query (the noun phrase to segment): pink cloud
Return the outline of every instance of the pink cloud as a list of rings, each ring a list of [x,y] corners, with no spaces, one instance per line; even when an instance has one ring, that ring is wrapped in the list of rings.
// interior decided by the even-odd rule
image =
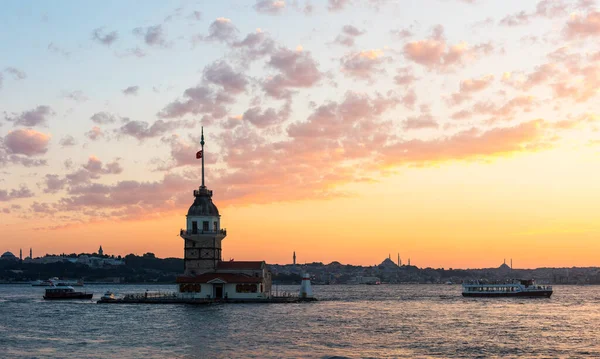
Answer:
[[[33,197],[34,195],[29,188],[24,185],[20,185],[22,186],[18,189],[12,189],[10,192],[5,190],[0,190],[0,202],[4,202],[14,200],[14,199],[25,198]]]
[[[13,122],[15,126],[23,126],[30,127],[47,124],[48,117],[55,115],[55,113],[49,106],[43,105],[41,106],[37,106],[34,110],[25,111],[18,115],[15,115],[11,117],[5,116],[5,119],[10,122]]]
[[[240,93],[245,91],[245,88],[248,83],[245,76],[241,73],[235,72],[231,66],[226,61],[217,61],[205,67],[203,74],[204,78],[207,82],[221,86],[224,90],[233,93]]]
[[[268,34],[259,29],[257,32],[248,34],[242,41],[232,43],[231,46],[236,49],[241,49],[243,58],[248,61],[253,61],[264,56],[271,54],[275,51],[275,41],[268,36]]]
[[[366,51],[362,51],[348,54],[339,60],[342,66],[342,72],[356,78],[367,80],[372,80],[374,74],[382,72],[384,70],[380,67],[386,60],[383,53],[381,50],[370,50]]]
[[[346,6],[350,5],[353,2],[350,0],[328,0],[328,10],[331,12],[335,12],[343,10]]]
[[[257,0],[254,8],[257,12],[265,14],[274,15],[280,14],[285,8],[285,1],[281,0]]]
[[[214,118],[223,118],[227,113],[226,105],[233,103],[234,99],[225,92],[216,92],[206,86],[199,85],[199,86],[186,89],[184,92],[184,100],[177,100],[167,105],[157,115],[162,118],[175,118],[184,116],[188,114],[196,115],[199,114],[207,114]]]
[[[485,44],[480,44],[470,47],[467,43],[463,42],[453,45],[448,45],[443,35],[444,28],[439,25],[434,28],[432,36],[428,39],[415,41],[405,44],[403,51],[406,58],[414,62],[429,68],[446,69],[458,65],[463,64],[468,60],[473,59],[482,54],[488,54],[493,50],[493,46],[489,43]]]
[[[521,11],[521,12],[511,15],[509,15],[505,17],[500,21],[500,25],[509,26],[519,26],[529,24],[530,20],[530,15],[525,12],[526,11]]]
[[[580,38],[591,37],[600,35],[600,12],[596,11],[591,11],[586,14],[582,15],[577,14],[573,14],[570,19],[567,23],[565,29],[565,33],[568,38]]]
[[[460,104],[460,103],[471,98],[471,94],[482,91],[489,87],[492,83],[494,79],[494,75],[486,75],[479,78],[467,79],[461,81],[459,87],[459,91],[451,95],[449,102],[454,105]]]
[[[26,156],[34,156],[44,154],[48,151],[48,143],[51,136],[31,129],[19,129],[10,132],[5,136],[3,141],[8,153],[17,154],[22,154]]]
[[[213,21],[209,27],[209,35],[205,37],[201,37],[202,40],[210,41],[214,41],[226,43],[230,43],[234,41],[237,37],[239,31],[231,21],[230,19],[221,17]]]
[[[412,116],[407,118],[403,123],[403,129],[406,130],[433,129],[439,128],[439,125],[432,115],[429,113],[423,113],[418,116]]]
[[[318,64],[312,57],[309,52],[301,51],[293,51],[285,48],[281,48],[272,54],[270,59],[267,64],[271,67],[279,70],[279,74],[269,78],[263,83],[263,88],[267,94],[276,98],[287,98],[291,95],[290,88],[306,88],[314,86],[322,77],[321,73],[318,69]]]
[[[97,126],[93,126],[92,129],[84,134],[86,137],[93,141],[95,141],[105,137],[105,135],[101,128]]]

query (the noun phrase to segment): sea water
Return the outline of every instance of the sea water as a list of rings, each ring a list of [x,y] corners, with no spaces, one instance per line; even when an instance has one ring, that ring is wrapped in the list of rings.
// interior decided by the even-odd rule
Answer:
[[[174,291],[176,286],[138,285],[86,285],[82,290],[95,293],[93,301],[43,301],[44,288],[25,285],[0,285],[0,358],[324,358],[337,357],[360,358],[585,358],[600,358],[600,286],[554,286],[555,294],[549,299],[495,298],[462,298],[460,285],[394,285],[356,286],[346,285],[312,286],[320,302],[289,304],[230,304],[203,306],[186,305],[96,304],[96,300],[108,289],[118,293],[142,293],[147,289],[151,291]],[[278,286],[277,291],[297,291],[297,286]]]

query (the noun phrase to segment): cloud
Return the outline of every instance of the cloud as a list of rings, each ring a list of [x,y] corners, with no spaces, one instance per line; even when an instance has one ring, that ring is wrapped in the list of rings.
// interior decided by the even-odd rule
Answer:
[[[115,115],[111,114],[107,112],[100,112],[93,114],[90,118],[94,123],[99,124],[111,124],[116,122],[119,117]]]
[[[70,56],[70,52],[65,50],[52,42],[47,46],[48,51],[61,55],[68,58]]]
[[[398,68],[397,70],[397,74],[394,78],[394,81],[397,85],[406,86],[412,85],[417,79],[414,75],[412,69],[409,67],[404,67],[402,68]]]
[[[9,74],[13,76],[14,79],[18,80],[22,80],[26,78],[27,76],[25,72],[14,67],[6,67],[4,71]]]
[[[24,185],[20,185],[22,186],[18,189],[13,189],[9,192],[5,190],[0,190],[0,202],[4,202],[14,200],[14,199],[25,198],[33,197],[34,195],[29,188]]]
[[[86,137],[93,141],[95,141],[99,139],[106,137],[105,136],[104,132],[102,131],[100,127],[96,126],[95,125],[92,129],[84,134]]]
[[[499,119],[511,119],[515,112],[519,110],[526,112],[530,112],[535,104],[535,97],[527,95],[519,95],[512,98],[501,105],[499,105],[489,102],[482,102],[484,101],[477,102],[473,105],[471,111],[460,111],[452,115],[453,118],[458,119],[463,119],[468,118],[474,115],[488,115],[493,117],[487,122],[493,122]]]
[[[136,47],[135,48],[131,48],[126,50],[122,53],[116,53],[117,56],[122,58],[125,57],[134,56],[138,58],[140,58],[144,57],[148,54],[141,49],[142,48]]]
[[[187,128],[191,128],[195,127],[195,121],[169,121],[157,120],[151,126],[149,123],[142,121],[131,121],[127,120],[119,129],[115,130],[116,134],[131,136],[141,141],[150,138],[162,136],[175,129],[183,127]]]
[[[368,50],[348,54],[339,60],[342,66],[342,72],[349,75],[349,76],[365,80],[372,80],[375,73],[383,72],[380,66],[386,60],[382,51],[380,50]]]
[[[470,99],[471,94],[477,92],[483,91],[491,85],[494,79],[494,75],[486,75],[479,78],[468,79],[461,81],[459,87],[459,91],[451,95],[450,102],[451,104],[456,105],[461,103],[466,100]]]
[[[92,173],[99,174],[119,174],[123,172],[123,168],[119,165],[118,159],[104,166],[103,167],[102,161],[97,158],[97,157],[92,155],[89,158],[87,163],[83,165],[83,168],[87,170]]]
[[[285,6],[285,1],[281,0],[257,0],[254,8],[257,12],[265,14],[274,15],[280,14],[284,10]]]
[[[571,15],[570,19],[567,23],[564,31],[568,39],[578,38],[593,37],[600,35],[600,12],[596,11],[591,11],[586,14],[580,15],[576,13]]]
[[[92,39],[97,42],[101,44],[109,46],[116,41],[118,37],[118,32],[114,31],[108,33],[104,33],[104,29],[102,28],[96,28],[92,33]]]
[[[354,44],[354,38],[361,35],[365,33],[364,31],[361,31],[357,28],[351,25],[345,25],[342,29],[342,33],[336,37],[335,41],[333,42],[346,46],[353,46]]]
[[[5,116],[5,119],[10,122],[13,122],[15,126],[23,126],[30,127],[47,124],[48,117],[55,115],[55,113],[50,107],[45,105],[41,105],[32,110],[22,112],[20,115],[15,115],[12,117]]]
[[[227,112],[225,105],[233,103],[233,98],[225,92],[215,92],[206,86],[199,85],[199,86],[186,89],[184,92],[184,100],[176,100],[164,107],[157,115],[162,118],[175,118],[184,116],[188,114],[194,115],[203,114],[207,114],[216,119],[226,116]]]
[[[240,93],[245,91],[245,88],[248,83],[245,76],[241,73],[235,72],[227,62],[220,60],[205,67],[203,74],[204,80],[210,83],[218,85],[222,87],[224,91],[230,92],[235,94]]]
[[[169,45],[166,40],[162,25],[158,25],[150,26],[145,28],[141,27],[135,28],[133,31],[134,34],[138,36],[143,37],[145,43],[150,46],[168,47]]]
[[[424,164],[444,161],[463,160],[494,156],[499,156],[508,154],[535,150],[540,148],[544,148],[545,124],[543,120],[534,120],[511,127],[505,127],[495,128],[485,131],[473,128],[445,138],[429,140],[416,140],[401,141],[382,148],[383,160],[387,165],[395,165],[413,163],[419,163]]]
[[[487,54],[493,50],[493,46],[489,43],[485,44],[481,44],[471,47],[465,41],[451,46],[446,43],[443,34],[443,27],[439,25],[434,28],[432,36],[428,39],[410,42],[406,44],[403,49],[403,53],[407,59],[431,69],[435,68],[437,69],[446,70],[452,67],[463,64],[468,60],[473,59],[482,54]]]
[[[264,128],[275,125],[281,124],[289,118],[291,111],[290,106],[290,102],[286,102],[282,109],[278,111],[273,108],[269,108],[263,111],[260,106],[250,108],[243,113],[242,120],[247,121],[251,123],[255,126],[259,128]]]
[[[205,37],[199,37],[203,40],[208,41],[214,41],[226,43],[230,43],[234,41],[237,37],[239,30],[233,24],[230,19],[221,17],[213,21],[209,27],[209,35]]]
[[[130,86],[121,91],[123,94],[128,95],[137,95],[139,90],[139,86]]]
[[[175,204],[182,205],[181,200],[188,190],[190,188],[197,184],[197,179],[191,180],[175,174],[166,174],[162,180],[152,182],[120,181],[113,185],[91,184],[73,187],[69,192],[69,196],[62,198],[56,206],[61,211],[76,211],[91,210],[87,213],[94,213],[117,219],[135,219],[153,217],[169,211],[173,211],[179,208]],[[186,198],[188,203],[191,196],[190,192]]]
[[[439,125],[432,115],[429,113],[423,113],[418,116],[411,116],[406,119],[403,123],[403,129],[406,130],[431,129],[435,129],[439,127]]]
[[[46,174],[45,177],[44,182],[45,186],[44,193],[56,193],[63,189],[67,183],[67,179],[63,178],[61,179],[59,175],[53,174]]]
[[[8,153],[15,154],[22,154],[26,156],[33,156],[45,154],[48,149],[48,143],[51,136],[31,129],[18,129],[8,133],[4,138],[3,142]]]
[[[511,15],[509,15],[505,17],[500,21],[500,25],[509,26],[519,26],[529,24],[530,20],[530,15],[525,12],[526,11],[521,11],[521,12]]]
[[[328,0],[328,10],[331,12],[337,12],[342,10],[348,5],[352,3],[352,1],[350,0]]]
[[[249,34],[241,41],[232,43],[231,46],[242,51],[242,56],[246,62],[253,61],[266,55],[272,54],[275,49],[275,42],[266,33],[259,29],[254,33]]]
[[[285,48],[281,48],[272,54],[270,59],[267,64],[271,67],[279,70],[279,74],[269,78],[263,83],[263,88],[268,95],[277,98],[289,98],[291,95],[290,88],[306,88],[314,86],[322,77],[321,73],[318,69],[318,64],[312,57],[309,52],[301,51],[293,51]]]
[[[77,145],[77,142],[74,137],[70,135],[65,135],[59,142],[59,144],[63,147],[67,147]]]
[[[198,167],[199,161],[195,156],[195,154],[199,148],[198,141],[194,140],[195,144],[190,144],[189,141],[185,141],[179,136],[175,134],[161,139],[161,142],[169,144],[170,148],[170,153],[169,160],[166,161],[158,159],[153,159],[152,164],[156,165],[155,171],[168,171],[178,167],[194,165]],[[205,163],[207,164],[216,163],[216,155],[213,156],[205,157]]]
[[[67,92],[63,92],[63,97],[67,98],[79,103],[87,101],[88,99],[85,95],[81,90],[76,90],[78,91]]]

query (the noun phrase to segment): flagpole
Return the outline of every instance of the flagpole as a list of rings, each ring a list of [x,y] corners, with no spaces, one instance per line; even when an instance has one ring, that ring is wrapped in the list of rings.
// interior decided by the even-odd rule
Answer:
[[[202,170],[202,188],[206,187],[205,186],[204,175],[204,161],[205,153],[203,149],[204,143],[203,128],[202,126],[201,140],[200,145],[201,143],[201,148]]]

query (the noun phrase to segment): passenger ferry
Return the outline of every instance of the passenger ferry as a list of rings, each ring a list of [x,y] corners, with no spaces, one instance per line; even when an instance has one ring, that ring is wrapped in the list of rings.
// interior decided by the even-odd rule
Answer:
[[[516,280],[510,283],[494,284],[474,282],[475,283],[463,283],[463,288],[462,295],[465,297],[541,297],[548,298],[553,294],[553,290],[551,286],[535,284],[534,280],[530,279],[531,280]]]

